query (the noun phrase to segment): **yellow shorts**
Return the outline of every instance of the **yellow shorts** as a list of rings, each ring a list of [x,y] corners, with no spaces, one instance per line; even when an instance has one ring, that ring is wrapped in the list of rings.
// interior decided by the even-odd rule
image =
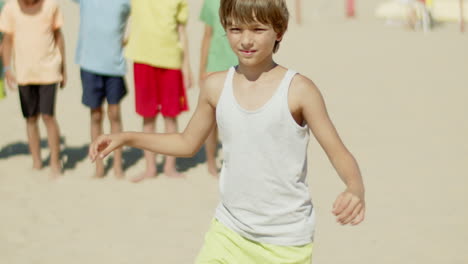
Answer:
[[[214,218],[210,229],[205,237],[205,243],[195,263],[198,264],[284,264],[310,264],[312,255],[313,243],[308,244],[301,246],[281,246],[256,242],[245,238],[233,231],[229,229]]]
[[[3,99],[5,97],[4,82],[1,78],[0,80],[0,99]]]

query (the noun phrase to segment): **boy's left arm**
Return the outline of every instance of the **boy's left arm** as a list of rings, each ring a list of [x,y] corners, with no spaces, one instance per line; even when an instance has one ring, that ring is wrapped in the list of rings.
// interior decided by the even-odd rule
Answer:
[[[328,115],[323,98],[320,92],[313,82],[302,76],[298,76],[295,81],[295,87],[297,92],[293,98],[297,101],[303,116],[309,127],[317,140],[326,153],[329,159],[342,180],[346,185],[347,188],[338,196],[333,206],[333,213],[336,215],[337,221],[343,225],[348,224],[356,225],[364,220],[365,208],[364,185],[358,165],[354,157],[345,147]]]
[[[179,41],[181,42],[183,49],[183,59],[182,70],[184,77],[183,75],[185,85],[188,89],[192,87],[192,74],[190,65],[189,54],[189,50],[188,39],[186,31],[186,27],[185,24],[179,24],[178,27]]]
[[[60,52],[62,59],[61,67],[62,81],[60,84],[60,87],[63,88],[65,87],[67,81],[66,66],[65,47],[64,37],[62,32],[60,28],[59,28],[55,30],[54,33],[55,40],[60,51]]]

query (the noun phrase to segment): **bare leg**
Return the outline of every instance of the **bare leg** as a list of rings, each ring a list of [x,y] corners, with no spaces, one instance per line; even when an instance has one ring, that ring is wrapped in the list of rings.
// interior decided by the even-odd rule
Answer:
[[[134,182],[138,182],[143,180],[147,178],[156,177],[157,175],[156,158],[156,154],[152,152],[148,151],[144,151],[144,153],[146,164],[146,170],[138,176],[135,178],[131,180]],[[150,133],[154,133],[156,128],[155,121],[156,123],[156,117],[151,117],[153,118],[144,118],[143,121],[143,132]]]
[[[346,0],[346,16],[349,18],[351,18],[355,16],[355,4],[354,0]]]
[[[303,0],[296,0],[296,5],[295,9],[296,13],[296,23],[299,25],[303,24],[302,23],[302,18],[301,5],[301,1]]]
[[[40,150],[40,135],[37,120],[38,120],[38,116],[32,116],[34,117],[30,117],[26,118],[27,128],[27,133],[28,139],[29,149],[31,153],[33,161],[33,169],[38,170],[42,169],[42,160]]]
[[[176,158],[172,156],[166,156],[164,167],[164,174],[170,177],[184,177],[184,175],[180,173],[176,170]],[[168,133],[175,133],[178,131],[177,124],[177,119],[175,118],[168,117],[164,117],[165,125],[165,132]]]
[[[208,172],[213,176],[218,176],[218,168],[216,162],[216,154],[218,139],[218,135],[217,126],[215,126],[208,137],[205,143],[206,153]]]
[[[122,124],[120,110],[120,105],[116,104],[110,104],[112,105],[108,105],[108,117],[110,121],[111,129],[111,133],[118,133],[122,131]],[[113,168],[116,178],[122,179],[124,176],[123,168],[122,163],[122,149],[119,149],[114,151],[114,159]]]
[[[60,134],[58,124],[54,116],[48,115],[42,115],[42,118],[46,127],[49,147],[50,151],[50,162],[51,174],[50,174],[52,178],[58,177],[61,173],[62,167],[60,163]]]
[[[91,109],[91,137],[92,141],[93,141],[103,133],[102,123],[103,121],[103,111],[102,107],[97,107],[99,108]],[[95,161],[96,167],[95,173],[93,177],[98,178],[100,178],[104,176],[104,166],[103,161],[102,159],[98,159]]]

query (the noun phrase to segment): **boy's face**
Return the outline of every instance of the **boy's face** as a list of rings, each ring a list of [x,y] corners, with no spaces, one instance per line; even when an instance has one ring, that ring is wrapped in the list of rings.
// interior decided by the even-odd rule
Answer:
[[[234,24],[226,28],[227,36],[234,53],[238,56],[239,62],[245,65],[253,66],[263,61],[266,57],[272,56],[275,42],[281,40],[281,38],[273,29],[270,25],[265,25],[258,22],[257,23],[247,24]]]

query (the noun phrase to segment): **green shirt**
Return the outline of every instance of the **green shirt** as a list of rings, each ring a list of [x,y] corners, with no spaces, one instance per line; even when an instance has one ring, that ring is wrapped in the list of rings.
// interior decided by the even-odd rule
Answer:
[[[232,66],[237,65],[238,61],[237,57],[232,50],[230,46],[224,29],[221,24],[219,16],[220,0],[205,0],[201,11],[200,18],[201,22],[202,21],[212,28],[213,31],[209,51],[206,71],[209,72],[223,71],[226,70]]]

